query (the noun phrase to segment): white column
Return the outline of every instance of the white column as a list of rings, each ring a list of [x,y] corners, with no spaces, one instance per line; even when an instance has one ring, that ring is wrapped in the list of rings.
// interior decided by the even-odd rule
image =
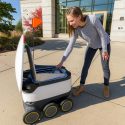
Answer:
[[[42,4],[42,12],[43,26],[43,37],[54,37],[55,35],[55,0],[41,0],[42,2],[41,6]]]
[[[112,21],[111,32],[111,39],[112,41],[116,41],[125,42],[125,0],[116,0],[114,4],[114,8]]]

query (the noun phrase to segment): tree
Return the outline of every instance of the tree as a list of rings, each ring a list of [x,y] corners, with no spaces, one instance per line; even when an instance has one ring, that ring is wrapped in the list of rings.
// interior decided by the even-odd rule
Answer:
[[[42,8],[41,7],[37,8],[33,13],[32,11],[31,16],[28,16],[30,17],[26,19],[25,17],[24,20],[23,25],[27,27],[28,31],[33,32],[33,30],[32,23],[31,23],[33,18],[37,18],[42,19]],[[42,36],[42,24],[40,25],[36,28],[35,27],[34,34],[36,36]]]
[[[0,0],[0,32],[8,33],[7,32],[14,29],[14,25],[12,25],[12,20],[14,20],[13,15],[12,17],[12,13],[16,13],[16,9],[12,7],[13,6],[9,3],[3,2]]]
[[[22,20],[20,20],[15,27],[16,32],[17,31],[21,31],[22,32],[23,31],[22,24]]]

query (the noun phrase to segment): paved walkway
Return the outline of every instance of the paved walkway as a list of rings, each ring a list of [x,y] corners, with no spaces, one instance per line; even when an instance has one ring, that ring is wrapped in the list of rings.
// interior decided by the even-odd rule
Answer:
[[[125,125],[125,53],[125,43],[114,42],[110,43],[112,48],[110,66],[111,70],[111,82],[110,86],[111,92],[111,98],[107,100],[103,99],[102,92],[103,84],[102,86],[103,79],[103,75],[100,60],[99,52],[97,52],[90,68],[88,76],[86,82],[86,92],[78,97],[73,97],[74,103],[74,107],[72,111],[66,114],[59,112],[57,116],[51,119],[45,119],[38,125],[101,125]],[[1,80],[0,89],[0,96],[1,100],[0,105],[0,125],[24,125],[22,118],[24,111],[21,96],[18,91],[15,78],[14,62],[15,60],[15,51],[10,52],[2,53],[0,55],[0,82]],[[51,39],[46,41],[42,46],[35,47],[35,57],[34,59],[36,64],[57,65],[60,60],[67,45],[67,40]],[[70,56],[64,64],[67,69],[71,71],[72,75],[72,83],[75,87],[79,84],[79,80],[84,57],[83,57],[86,46],[82,41],[78,41],[75,45],[73,51]],[[28,66],[26,55],[25,56],[25,61],[24,68],[26,69]]]

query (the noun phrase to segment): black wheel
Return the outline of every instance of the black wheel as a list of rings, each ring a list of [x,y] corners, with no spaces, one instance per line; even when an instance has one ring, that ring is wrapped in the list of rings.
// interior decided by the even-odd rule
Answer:
[[[43,110],[45,117],[49,118],[53,117],[57,114],[58,110],[58,105],[55,103],[50,103],[46,105]]]
[[[32,125],[37,122],[40,118],[40,113],[39,112],[34,110],[35,111],[31,111],[24,114],[23,120],[25,124],[29,124]]]
[[[70,99],[66,99],[64,100],[60,103],[61,109],[63,112],[67,112],[71,110],[73,106],[73,101]]]

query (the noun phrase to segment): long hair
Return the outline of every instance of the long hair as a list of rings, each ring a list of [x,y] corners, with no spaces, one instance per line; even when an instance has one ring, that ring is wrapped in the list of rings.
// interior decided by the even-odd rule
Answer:
[[[85,17],[87,16],[84,16],[80,8],[78,7],[71,7],[67,9],[66,16],[68,15],[72,15],[73,17],[77,17],[81,16],[81,21],[85,21]],[[73,32],[74,34],[75,29],[71,26],[70,25],[68,22],[68,30],[69,36],[72,36]]]

